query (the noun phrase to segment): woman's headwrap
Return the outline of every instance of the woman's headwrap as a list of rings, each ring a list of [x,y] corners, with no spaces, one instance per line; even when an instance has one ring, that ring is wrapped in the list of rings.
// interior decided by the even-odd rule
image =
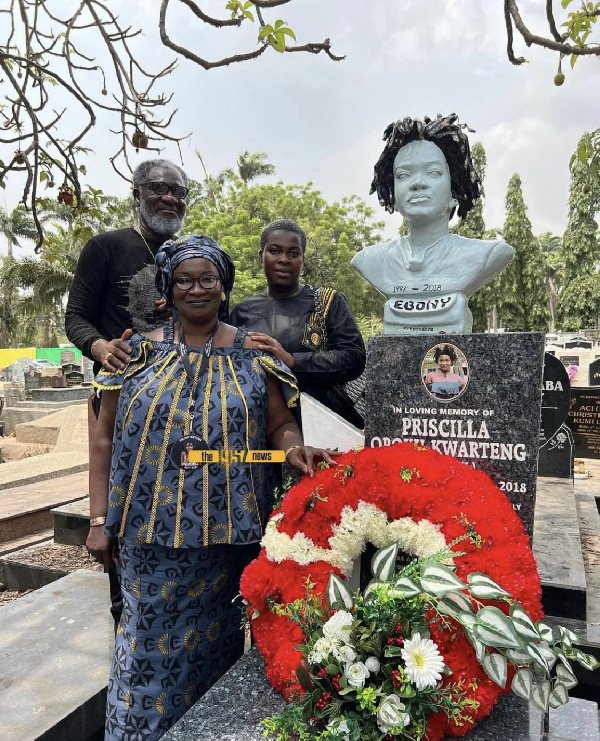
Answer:
[[[224,292],[226,297],[219,310],[219,317],[228,322],[229,308],[229,296],[234,284],[235,268],[233,261],[214,240],[207,236],[194,234],[165,242],[157,253],[156,260],[157,270],[155,284],[159,293],[166,298],[168,307],[173,308],[173,274],[176,267],[185,260],[196,258],[202,258],[211,262],[216,268],[222,283]]]

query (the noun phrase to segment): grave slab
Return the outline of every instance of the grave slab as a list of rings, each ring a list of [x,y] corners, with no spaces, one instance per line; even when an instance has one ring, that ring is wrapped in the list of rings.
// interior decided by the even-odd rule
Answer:
[[[89,517],[90,505],[89,498],[85,498],[50,510],[54,520],[54,542],[67,545],[81,545],[85,543],[89,530]]]
[[[91,392],[90,387],[82,387],[60,388],[40,388],[31,390],[32,399],[35,401],[64,401],[83,400],[87,399]]]
[[[98,733],[103,726],[105,695],[114,641],[112,620],[107,609],[108,581],[105,574],[77,571],[3,607],[0,611],[0,663],[2,667],[2,678],[0,682],[0,706],[2,710],[0,737],[20,741],[64,741],[68,739],[87,739]]]
[[[586,620],[586,576],[582,553],[578,518],[573,487],[569,481],[541,477],[538,481],[538,495],[536,500],[535,519],[532,548],[536,559],[542,584],[542,603],[545,612],[551,615]]]
[[[269,685],[264,674],[264,663],[256,647],[254,647],[241,659],[162,737],[162,741],[265,741],[259,721],[281,709],[285,701]],[[543,715],[530,708],[527,702],[511,694],[501,697],[490,716],[479,723],[475,729],[463,737],[467,741],[556,741],[599,741],[599,736],[590,735],[597,729],[598,708],[596,702],[576,701],[575,717],[557,718],[553,721],[553,732],[547,735],[543,731]],[[591,719],[596,713],[596,727]]]

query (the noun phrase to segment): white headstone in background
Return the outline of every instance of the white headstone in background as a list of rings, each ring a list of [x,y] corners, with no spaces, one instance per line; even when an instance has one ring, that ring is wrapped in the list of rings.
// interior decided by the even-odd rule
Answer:
[[[364,446],[364,436],[362,432],[308,394],[301,393],[301,408],[303,436],[305,444],[317,447],[335,449],[346,452],[358,446]]]

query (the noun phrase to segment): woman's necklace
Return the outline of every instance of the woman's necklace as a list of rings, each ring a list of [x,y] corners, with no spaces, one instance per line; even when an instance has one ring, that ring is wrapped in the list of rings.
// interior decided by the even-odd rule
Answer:
[[[134,228],[134,230],[142,240],[146,247],[152,258],[152,261],[155,261],[155,255],[152,251],[147,241],[140,230]]]
[[[267,288],[267,298],[271,300],[276,300],[283,299],[292,298],[296,296],[301,292],[304,287],[304,284],[299,284],[298,288],[291,294],[287,296],[272,296]]]

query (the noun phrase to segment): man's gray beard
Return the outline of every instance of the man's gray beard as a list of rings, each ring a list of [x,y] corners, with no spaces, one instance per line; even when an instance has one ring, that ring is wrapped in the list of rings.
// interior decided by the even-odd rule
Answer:
[[[141,200],[139,210],[141,219],[146,227],[157,235],[167,238],[173,237],[180,229],[183,221],[183,217],[177,215],[173,216],[166,216],[155,212],[151,212],[145,203]]]

